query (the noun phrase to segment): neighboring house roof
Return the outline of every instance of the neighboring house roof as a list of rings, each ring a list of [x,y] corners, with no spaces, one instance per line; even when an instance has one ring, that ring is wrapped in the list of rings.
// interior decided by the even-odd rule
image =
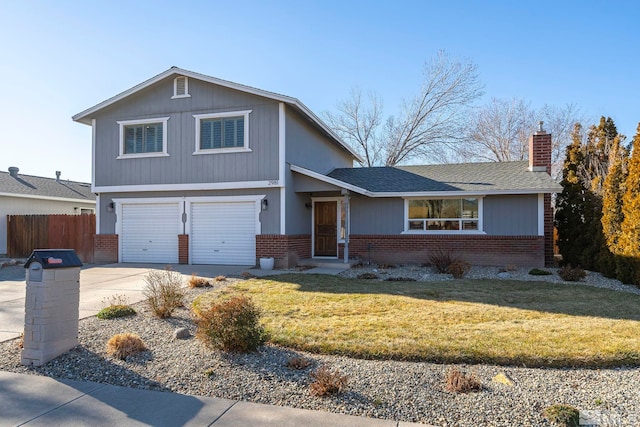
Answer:
[[[325,176],[307,170],[298,166],[292,165],[292,170],[334,185],[372,197],[427,196],[504,194],[527,194],[550,193],[561,191],[561,186],[551,179],[546,172],[528,171],[528,161],[498,162],[386,167],[354,168],[343,168],[335,169]]]
[[[0,171],[0,196],[20,197],[64,201],[74,201],[88,203],[95,203],[95,194],[91,192],[91,184],[72,181],[18,174],[14,177],[10,173]]]
[[[152,85],[157,82],[173,75],[185,76],[243,92],[248,93],[283,102],[295,108],[309,119],[322,130],[340,146],[360,162],[364,161],[352,148],[338,137],[329,127],[298,99],[291,97],[244,85],[172,66],[171,68],[127,90],[104,101],[73,116],[72,119],[78,122],[91,125],[91,116],[98,111],[115,103]]]

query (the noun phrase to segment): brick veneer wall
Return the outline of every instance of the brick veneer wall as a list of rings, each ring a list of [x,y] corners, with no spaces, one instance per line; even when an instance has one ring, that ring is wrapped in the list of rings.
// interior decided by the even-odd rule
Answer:
[[[428,235],[407,234],[403,235],[351,235],[349,244],[350,258],[358,258],[364,261],[369,261],[369,255],[372,262],[397,263],[411,263],[420,264],[428,262],[429,254],[437,250],[445,250],[473,265],[484,265],[503,266],[509,264],[524,266],[543,267],[545,263],[545,238],[541,236],[498,236],[476,235]],[[342,257],[342,244],[340,253]],[[371,244],[371,250],[367,249]]]
[[[94,237],[94,262],[98,264],[117,263],[118,261],[118,235],[114,234],[96,234]]]
[[[181,234],[178,237],[178,260],[179,264],[188,264],[189,260],[189,235]]]
[[[542,131],[534,133],[530,138],[529,143],[529,164],[530,168],[545,167],[547,173],[551,174],[552,135]]]
[[[270,257],[274,258],[278,267],[283,268],[293,267],[295,258],[302,259],[311,257],[311,235],[256,235],[256,254],[257,258]]]

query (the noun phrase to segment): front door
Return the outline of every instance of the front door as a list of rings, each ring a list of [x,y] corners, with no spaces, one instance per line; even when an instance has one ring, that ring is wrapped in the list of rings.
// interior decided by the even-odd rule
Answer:
[[[319,201],[314,203],[314,256],[337,257],[337,201]]]

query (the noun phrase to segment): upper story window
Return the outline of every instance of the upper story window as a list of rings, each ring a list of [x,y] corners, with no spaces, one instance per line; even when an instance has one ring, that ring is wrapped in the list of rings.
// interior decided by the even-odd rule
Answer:
[[[184,76],[179,76],[174,79],[174,89],[172,99],[179,98],[190,97],[188,85],[188,78]]]
[[[139,120],[121,121],[117,122],[120,127],[119,158],[167,156],[167,122],[169,117],[159,118]]]
[[[195,154],[201,154],[227,152],[239,152],[250,151],[248,138],[249,132],[249,116],[251,110],[232,112],[194,115],[196,128]]]
[[[406,213],[405,224],[405,232],[482,232],[481,214],[480,216],[482,199],[480,198],[442,198],[440,199],[411,199],[405,200]]]

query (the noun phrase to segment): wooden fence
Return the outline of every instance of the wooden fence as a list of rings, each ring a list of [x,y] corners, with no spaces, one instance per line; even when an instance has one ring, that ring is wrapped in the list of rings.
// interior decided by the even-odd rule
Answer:
[[[7,253],[9,257],[18,258],[29,256],[34,249],[74,249],[81,260],[85,263],[93,262],[95,223],[96,219],[95,214],[85,214],[81,215],[7,215]]]

